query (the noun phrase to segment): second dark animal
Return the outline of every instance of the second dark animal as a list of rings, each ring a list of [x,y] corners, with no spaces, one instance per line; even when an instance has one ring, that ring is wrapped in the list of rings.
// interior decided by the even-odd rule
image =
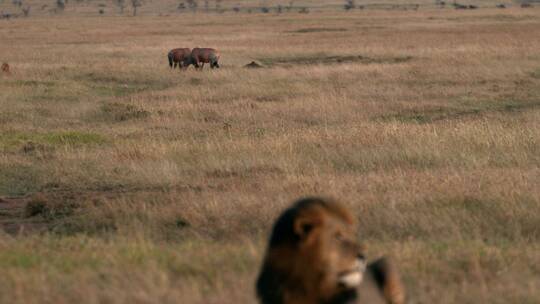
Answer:
[[[202,69],[205,63],[210,63],[210,68],[220,68],[219,61],[220,56],[218,51],[212,48],[194,48],[191,52],[191,56],[184,60],[183,66],[187,68],[191,64],[195,66],[196,69]]]

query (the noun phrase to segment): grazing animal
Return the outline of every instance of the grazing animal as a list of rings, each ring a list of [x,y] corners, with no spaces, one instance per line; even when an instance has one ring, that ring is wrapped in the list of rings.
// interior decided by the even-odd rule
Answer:
[[[1,65],[1,69],[2,73],[6,74],[7,75],[11,75],[10,68],[9,64],[8,63],[4,63]]]
[[[220,55],[216,49],[210,48],[195,48],[191,51],[191,55],[184,62],[184,66],[188,67],[189,65],[193,64],[196,69],[201,69],[204,67],[204,63],[210,63],[210,68],[220,68],[219,61]]]
[[[373,304],[383,303],[404,304],[404,289],[397,271],[390,260],[384,258],[367,265],[362,247],[357,240],[357,221],[343,205],[331,200],[319,198],[306,198],[296,202],[293,206],[283,212],[274,225],[266,253],[256,285],[257,296],[261,304]]]
[[[192,51],[188,48],[176,48],[169,51],[167,56],[168,58],[170,68],[173,69],[178,65],[179,69],[182,69],[184,60],[190,56],[191,52]]]

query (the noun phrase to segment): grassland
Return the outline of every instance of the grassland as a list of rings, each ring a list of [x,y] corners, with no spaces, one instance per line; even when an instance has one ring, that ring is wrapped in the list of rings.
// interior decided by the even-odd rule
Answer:
[[[273,219],[293,200],[303,195],[332,195],[349,205],[361,221],[360,235],[372,258],[386,253],[396,258],[403,272],[411,303],[539,303],[540,295],[540,8],[466,11],[424,9],[417,11],[324,11],[305,14],[185,14],[180,16],[100,17],[69,15],[0,21],[0,61],[10,62],[13,75],[0,77],[0,303],[254,303],[253,284]],[[170,71],[165,58],[169,48],[207,46],[221,50],[223,68],[212,71]],[[260,70],[242,68],[254,59],[266,66]]]

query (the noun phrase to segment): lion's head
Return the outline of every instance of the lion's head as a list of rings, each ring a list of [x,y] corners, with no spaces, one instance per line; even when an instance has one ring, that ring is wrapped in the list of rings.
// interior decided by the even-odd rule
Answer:
[[[269,245],[257,283],[257,293],[261,303],[267,304],[308,303],[344,303],[355,298],[356,294],[356,289],[361,282],[365,267],[365,260],[363,251],[357,240],[357,222],[348,210],[342,205],[334,201],[320,198],[306,198],[297,202],[280,216],[274,226]]]

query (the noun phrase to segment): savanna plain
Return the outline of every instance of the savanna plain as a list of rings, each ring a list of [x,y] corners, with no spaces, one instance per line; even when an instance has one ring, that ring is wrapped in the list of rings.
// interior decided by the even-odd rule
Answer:
[[[360,221],[359,237],[366,246],[369,259],[390,254],[400,267],[411,303],[540,303],[540,8],[511,7],[506,9],[485,8],[464,11],[431,8],[403,11],[367,10],[315,10],[305,14],[190,13],[161,16],[148,14],[135,17],[64,14],[0,20],[0,62],[10,63],[12,75],[0,75],[0,303],[255,303],[254,283],[274,218],[295,199],[309,194],[335,197],[351,208]],[[221,69],[170,71],[166,56],[171,47],[214,47],[221,52]],[[242,66],[254,60],[264,67],[250,70]]]

